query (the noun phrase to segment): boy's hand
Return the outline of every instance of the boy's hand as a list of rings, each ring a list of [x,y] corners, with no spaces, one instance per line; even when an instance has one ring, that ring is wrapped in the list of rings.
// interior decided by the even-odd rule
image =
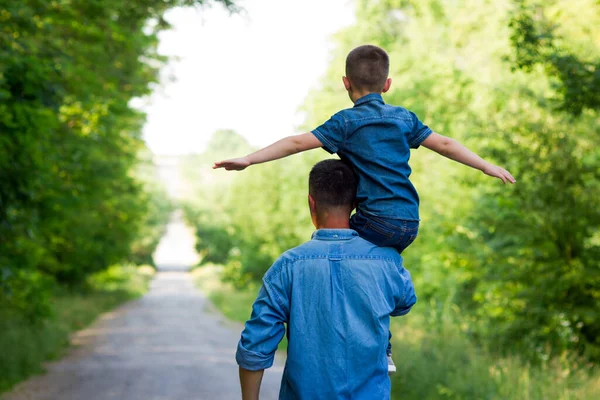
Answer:
[[[238,158],[220,161],[213,164],[213,169],[223,168],[227,170],[233,170],[240,171],[246,168],[252,164],[246,157],[241,157],[243,158]]]
[[[213,169],[222,168],[239,171],[243,170],[249,166],[254,164],[258,164],[279,159],[303,151],[313,149],[322,146],[321,142],[310,132],[304,134],[289,136],[282,139],[266,147],[244,157],[226,160],[217,162],[213,165]]]
[[[502,180],[505,185],[508,182],[512,184],[516,182],[515,178],[506,170],[498,166],[491,164],[489,164],[481,171],[487,175],[498,178]]]
[[[476,169],[480,170],[487,175],[501,179],[504,183],[509,182],[513,185],[517,180],[506,170],[488,162],[455,140],[433,132],[422,142],[422,145],[448,158]]]

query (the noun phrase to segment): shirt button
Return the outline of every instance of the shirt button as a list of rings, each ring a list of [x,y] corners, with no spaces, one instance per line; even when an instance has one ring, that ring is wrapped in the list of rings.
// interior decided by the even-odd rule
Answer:
[[[338,235],[336,234],[335,233],[334,238],[338,238]]]

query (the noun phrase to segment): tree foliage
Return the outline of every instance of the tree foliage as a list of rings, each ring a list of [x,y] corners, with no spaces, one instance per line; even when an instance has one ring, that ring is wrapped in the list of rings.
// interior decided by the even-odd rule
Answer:
[[[598,67],[600,60],[600,4],[595,0],[556,1],[512,0],[481,2],[434,0],[384,0],[375,2],[356,1],[356,24],[337,33],[331,63],[318,88],[312,91],[305,102],[306,130],[314,128],[340,109],[352,106],[338,78],[343,75],[345,55],[354,47],[368,42],[384,47],[391,57],[392,90],[384,95],[387,102],[409,108],[437,132],[456,138],[492,161],[506,167],[518,178],[511,188],[421,148],[412,154],[413,180],[421,197],[421,229],[416,242],[402,254],[416,282],[421,301],[445,302],[450,297],[460,309],[465,333],[500,350],[515,351],[539,360],[574,349],[596,360],[600,359],[600,202],[600,152],[596,145],[600,141]],[[240,283],[259,278],[277,254],[307,239],[311,228],[305,203],[307,175],[312,164],[325,153],[313,152],[274,163],[252,167],[238,174],[221,198],[213,218],[226,214],[222,232],[228,232],[227,258],[229,276]]]
[[[168,26],[162,14],[172,6],[203,4],[202,0],[139,0],[126,2],[118,0],[26,0],[20,1],[0,0],[0,308],[13,308],[32,316],[41,316],[47,290],[54,280],[70,284],[80,282],[89,274],[129,257],[132,244],[136,246],[137,256],[148,259],[149,245],[139,245],[140,235],[164,221],[164,212],[151,218],[148,213],[165,209],[165,198],[151,198],[136,173],[138,156],[143,149],[140,133],[145,116],[128,105],[132,98],[146,95],[157,80],[157,71],[164,59],[157,52],[157,33]],[[221,0],[227,6],[233,6],[229,0]]]
[[[539,65],[545,68],[547,75],[554,79],[554,93],[560,109],[576,116],[580,115],[584,109],[597,110],[600,106],[600,62],[598,58],[598,40],[593,41],[594,26],[588,23],[598,23],[598,2],[582,1],[577,5],[578,11],[584,12],[589,10],[594,17],[582,22],[583,32],[579,32],[579,38],[567,37],[561,33],[561,24],[575,23],[574,19],[567,15],[565,19],[561,14],[569,11],[562,5],[551,2],[536,2],[521,0],[516,2],[518,8],[513,14],[509,24],[513,30],[510,38],[514,49],[513,62],[515,67],[528,71]],[[575,47],[572,39],[589,43],[576,43]]]

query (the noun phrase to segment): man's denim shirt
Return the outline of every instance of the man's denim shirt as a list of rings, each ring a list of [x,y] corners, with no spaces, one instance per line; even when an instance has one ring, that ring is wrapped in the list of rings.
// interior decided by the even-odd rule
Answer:
[[[390,395],[390,381],[388,377],[386,353],[390,316],[406,315],[417,300],[409,272],[402,265],[402,258],[393,248],[378,247],[359,237],[353,229],[321,229],[314,233],[311,241],[284,253],[265,274],[262,287],[254,304],[251,318],[247,322],[237,349],[236,360],[241,367],[250,370],[266,369],[272,365],[277,347],[285,332],[283,324],[287,324],[288,354],[280,391],[280,399],[388,399]]]
[[[372,93],[357,100],[353,108],[342,110],[312,132],[322,143],[324,149],[331,153],[337,153],[341,159],[349,161],[360,179],[357,194],[358,209],[365,213],[390,219],[419,220],[419,199],[416,191],[409,179],[411,172],[408,162],[410,157],[410,148],[417,148],[432,133],[431,129],[420,121],[415,114],[403,108],[385,104],[380,94]]]

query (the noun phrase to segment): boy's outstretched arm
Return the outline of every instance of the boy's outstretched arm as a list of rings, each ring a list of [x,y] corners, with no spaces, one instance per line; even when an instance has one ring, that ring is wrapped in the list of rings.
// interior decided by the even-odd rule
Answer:
[[[506,170],[498,166],[492,164],[486,161],[476,154],[455,140],[433,132],[421,144],[427,148],[436,152],[448,158],[479,170],[490,176],[499,178],[504,182],[516,183],[515,178]]]
[[[224,168],[227,170],[243,170],[250,165],[262,163],[282,158],[294,154],[319,147],[322,147],[322,143],[310,132],[302,134],[289,136],[274,143],[262,149],[243,157],[216,162],[214,164],[213,169]]]

